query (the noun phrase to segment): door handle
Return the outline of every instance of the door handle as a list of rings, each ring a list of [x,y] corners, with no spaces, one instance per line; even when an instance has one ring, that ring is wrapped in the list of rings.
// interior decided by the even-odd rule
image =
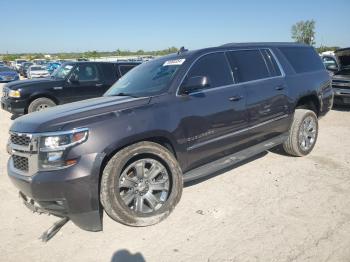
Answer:
[[[237,95],[237,96],[230,97],[229,100],[232,102],[238,101],[242,99],[244,97],[242,96]]]
[[[279,91],[284,89],[286,87],[282,85],[275,87],[275,90]]]
[[[98,83],[94,86],[99,87],[103,86],[103,84],[102,83]]]

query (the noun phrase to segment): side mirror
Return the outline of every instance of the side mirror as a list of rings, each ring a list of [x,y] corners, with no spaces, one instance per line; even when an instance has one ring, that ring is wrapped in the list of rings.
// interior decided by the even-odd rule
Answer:
[[[332,71],[338,71],[338,69],[336,65],[332,64],[328,65],[326,67],[327,70]]]
[[[210,81],[209,77],[205,76],[195,76],[190,78],[185,82],[184,82],[180,89],[180,93],[183,94],[189,94],[193,92],[197,91],[204,88],[210,87]]]

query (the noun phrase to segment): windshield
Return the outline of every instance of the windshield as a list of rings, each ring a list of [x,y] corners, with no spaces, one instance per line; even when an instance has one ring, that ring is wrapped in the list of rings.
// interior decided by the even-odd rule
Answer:
[[[17,60],[16,63],[19,64],[26,62],[28,61],[24,60]]]
[[[60,67],[55,71],[54,72],[51,76],[57,79],[65,79],[72,69],[73,67],[73,65],[71,65],[67,64],[69,65],[64,65]]]
[[[149,96],[159,94],[163,92],[167,89],[170,82],[180,66],[186,59],[171,60],[167,61],[167,60],[162,59],[160,60],[155,60],[147,62],[135,67],[126,74],[115,83],[105,94],[105,96],[127,95],[132,96],[138,97],[143,96]]]
[[[29,69],[32,71],[46,70],[45,69],[45,68],[38,66],[33,66]]]

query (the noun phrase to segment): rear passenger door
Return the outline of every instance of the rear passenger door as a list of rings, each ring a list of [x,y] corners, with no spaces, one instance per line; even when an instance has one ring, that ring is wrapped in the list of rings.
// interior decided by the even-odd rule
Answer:
[[[97,90],[98,94],[98,96],[101,96],[118,80],[119,76],[119,75],[117,71],[118,69],[116,64],[110,63],[100,63],[99,66],[101,70],[101,73],[103,77],[101,84]]]
[[[249,119],[249,132],[253,139],[262,140],[272,137],[287,131],[289,127],[289,115],[287,89],[283,71],[279,66],[271,50],[269,49],[253,49],[249,50],[240,50],[227,52],[227,56],[236,80],[245,90],[247,95],[246,100],[246,106]]]

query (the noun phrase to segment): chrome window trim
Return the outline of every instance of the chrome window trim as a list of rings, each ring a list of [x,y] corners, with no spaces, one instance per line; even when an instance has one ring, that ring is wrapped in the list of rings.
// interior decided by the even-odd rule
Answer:
[[[179,90],[189,72],[195,63],[201,58],[206,55],[217,53],[222,53],[240,51],[248,51],[257,50],[259,51],[263,49],[265,50],[269,50],[271,53],[276,62],[281,73],[281,75],[280,76],[276,76],[258,79],[244,82],[236,83],[235,82],[229,85],[220,86],[212,88],[206,89],[191,93],[189,95],[206,92],[209,90],[216,90],[219,88],[223,88],[231,86],[254,83],[261,81],[272,79],[280,78],[284,78],[286,75],[284,70],[272,49],[270,48],[260,47],[262,48],[256,47],[258,48],[238,49],[232,49],[213,51],[205,53],[196,58],[191,64],[182,78],[179,85],[176,90],[176,97],[183,97],[183,95],[179,94]],[[233,71],[231,75],[233,76]]]
[[[231,137],[250,130],[256,128],[285,118],[289,116],[288,114],[285,114],[278,117],[262,122],[256,125],[239,130],[234,132],[223,135],[219,137],[216,137],[206,141],[200,142],[191,146],[187,148],[187,151],[190,151],[211,143],[219,141],[223,139]]]

